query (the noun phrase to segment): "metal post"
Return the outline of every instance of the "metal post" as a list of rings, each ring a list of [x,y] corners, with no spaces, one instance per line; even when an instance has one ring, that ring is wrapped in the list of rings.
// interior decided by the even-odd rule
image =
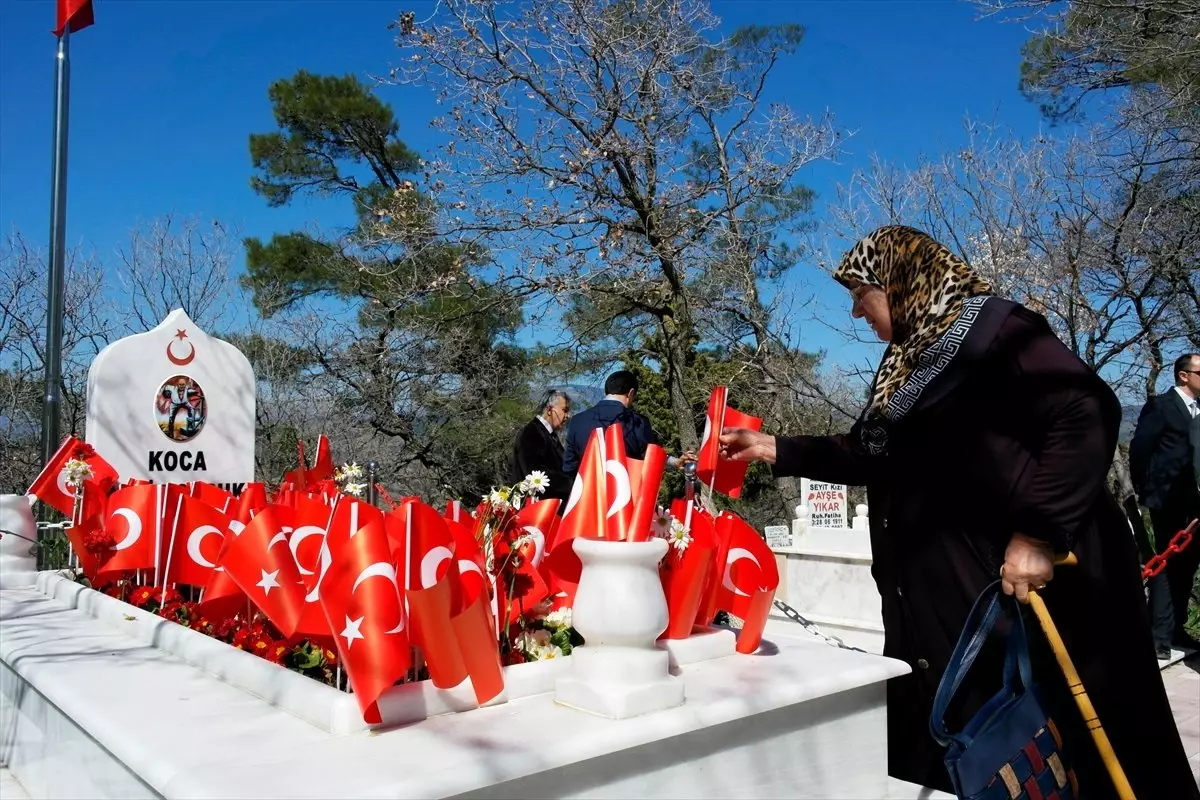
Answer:
[[[697,489],[698,483],[697,470],[697,466],[695,462],[689,462],[683,466],[683,471],[685,478],[685,496],[686,502],[693,505],[697,503]]]
[[[366,463],[367,484],[366,491],[366,498],[368,503],[373,506],[376,506],[378,502],[378,492],[376,487],[377,477],[378,463],[372,460]]]
[[[43,414],[42,419],[42,446],[43,464],[48,463],[58,447],[60,438],[61,370],[63,333],[66,211],[69,78],[69,43],[70,27],[68,24],[58,40],[56,66],[53,132],[50,243],[48,282]]]

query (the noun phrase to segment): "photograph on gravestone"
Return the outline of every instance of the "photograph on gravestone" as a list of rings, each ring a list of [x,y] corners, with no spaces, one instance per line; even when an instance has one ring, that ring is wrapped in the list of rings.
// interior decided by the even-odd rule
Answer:
[[[138,478],[164,483],[196,481],[233,485],[254,481],[256,386],[254,372],[247,358],[233,345],[204,333],[181,309],[175,309],[152,331],[128,336],[109,345],[96,356],[89,370],[85,438],[117,471],[122,479]]]
[[[809,513],[808,524],[809,528],[846,528],[848,523],[847,516],[847,487],[843,485],[802,479],[801,493]]]

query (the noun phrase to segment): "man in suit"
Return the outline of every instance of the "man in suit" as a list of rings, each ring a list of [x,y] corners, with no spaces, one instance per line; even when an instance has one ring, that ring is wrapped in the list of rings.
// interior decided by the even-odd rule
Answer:
[[[1147,401],[1141,412],[1130,448],[1131,477],[1140,500],[1149,510],[1153,526],[1156,552],[1163,552],[1176,532],[1200,515],[1200,490],[1197,486],[1196,456],[1192,430],[1200,413],[1200,354],[1185,354],[1173,364],[1174,388]],[[1171,644],[1197,649],[1200,645],[1185,634],[1189,598],[1200,559],[1200,544],[1194,542],[1187,549],[1170,557],[1165,573],[1149,581],[1153,633],[1160,658],[1168,656]]]
[[[638,387],[637,374],[627,370],[620,370],[608,376],[604,385],[605,397],[594,406],[580,413],[572,420],[568,429],[563,459],[563,471],[572,481],[578,470],[589,438],[595,429],[606,429],[614,423],[620,423],[623,429],[623,436],[627,457],[643,460],[649,444],[659,444],[658,438],[649,421],[633,409]],[[668,467],[679,467],[695,459],[695,454],[688,450],[682,457],[668,456],[667,463]]]
[[[514,442],[512,457],[510,463],[510,483],[515,485],[535,470],[544,472],[549,480],[549,485],[542,498],[567,499],[571,488],[571,481],[563,472],[563,447],[557,434],[571,417],[570,400],[566,393],[555,389],[550,389],[542,397],[538,415],[521,429]]]

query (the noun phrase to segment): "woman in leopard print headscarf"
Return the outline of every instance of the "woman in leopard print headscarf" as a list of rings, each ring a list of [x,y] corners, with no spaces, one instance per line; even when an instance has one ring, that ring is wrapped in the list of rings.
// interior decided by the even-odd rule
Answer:
[[[1111,389],[1057,339],[1042,316],[993,294],[989,284],[956,255],[922,231],[891,225],[862,238],[845,256],[833,277],[852,293],[852,316],[864,319],[887,345],[864,413],[847,435],[779,437],[747,430],[725,429],[720,440],[727,459],[771,462],[775,474],[868,487],[873,572],[882,600],[884,655],[908,662],[913,673],[888,683],[889,773],[910,782],[951,791],[941,749],[929,732],[933,697],[975,598],[999,577],[1005,591],[1024,601],[1031,587],[1040,589],[1137,796],[1200,799],[1158,673],[1135,550],[1126,519],[1104,486],[1120,423],[1120,407]],[[1049,713],[1062,731],[1083,799],[1116,797],[1061,674],[1041,637],[1034,636],[1034,667]],[[997,690],[1004,653],[984,649],[956,697],[964,699],[960,717],[946,722],[955,731]],[[1054,553],[1074,552],[1080,565],[1054,572]]]

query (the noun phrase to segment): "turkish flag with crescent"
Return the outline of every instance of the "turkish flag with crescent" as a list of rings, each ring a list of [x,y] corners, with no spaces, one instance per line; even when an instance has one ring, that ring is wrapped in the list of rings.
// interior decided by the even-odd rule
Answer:
[[[601,538],[625,541],[629,539],[634,510],[634,496],[629,463],[625,449],[623,429],[619,422],[611,425],[605,430],[604,443],[604,455],[606,523]],[[641,466],[640,461],[635,472],[640,478]]]
[[[227,518],[227,525],[224,534],[222,547],[215,562],[217,566],[211,571],[208,582],[204,586],[199,604],[199,610],[203,615],[215,618],[232,616],[245,607],[248,599],[241,589],[222,565],[225,553],[233,541],[245,528],[245,522],[234,518]]]
[[[728,406],[728,391],[726,386],[716,386],[710,396],[700,450],[697,457],[697,476],[700,481],[711,486],[713,490],[734,498],[739,498],[749,463],[721,459],[719,441],[721,432],[725,427],[746,428],[757,431],[762,427],[762,419],[745,414]]]
[[[712,517],[702,508],[697,507],[683,499],[677,499],[672,505],[671,516],[680,522],[691,535],[691,543],[682,552],[672,547],[664,559],[661,568],[661,577],[668,607],[668,626],[661,639],[681,639],[690,637],[703,599],[708,577],[712,572],[712,567],[718,544]]]
[[[56,36],[61,37],[69,24],[71,33],[75,33],[94,24],[94,13],[91,0],[57,0],[57,25],[53,32]]]
[[[607,474],[605,470],[605,445],[603,432],[597,427],[590,436],[581,460],[580,469],[575,478],[552,548],[547,556],[548,566],[561,582],[578,584],[582,565],[574,551],[572,542],[576,538],[603,538],[607,524]]]
[[[388,539],[382,520],[374,519],[345,543],[336,562],[325,575],[321,604],[327,617],[327,628],[335,633],[336,646],[365,720],[370,723],[381,722],[377,702],[380,696],[406,674],[411,666],[411,651],[405,610]]]
[[[285,636],[290,637],[295,633],[304,605],[304,584],[288,545],[288,533],[293,527],[293,510],[285,506],[269,505],[261,510],[229,544],[222,556],[221,565],[247,596]]]
[[[227,513],[231,517],[244,523],[248,523],[255,514],[268,505],[265,485],[260,482],[252,482],[246,484]]]
[[[305,636],[328,637],[334,633],[329,629],[321,598],[323,581],[334,560],[331,540],[340,548],[363,526],[358,524],[358,509],[364,507],[355,500],[343,505],[341,513],[317,497],[300,495],[296,497],[297,503],[294,512],[294,529],[289,537],[289,547],[304,584],[304,607],[296,632]],[[369,518],[380,522],[383,516],[377,513]],[[352,504],[354,508],[353,520],[348,510]],[[336,531],[332,540],[329,531]]]
[[[201,481],[196,481],[188,484],[188,492],[189,496],[214,508],[224,514],[231,513],[236,506],[235,497],[228,491],[213,484]]]
[[[468,675],[458,645],[449,628],[450,620],[454,610],[454,588],[457,570],[454,555],[455,542],[444,518],[432,507],[418,501],[404,504],[387,515],[387,528],[394,558],[410,611],[412,642],[424,652],[432,683],[440,688],[449,688],[458,685]]]
[[[722,540],[723,558],[717,562],[717,570],[720,577],[717,589],[717,606],[743,619],[743,626],[739,635],[736,649],[743,654],[757,651],[779,583],[779,575],[775,556],[759,533],[745,521],[731,512],[721,512],[716,521],[717,537]]]
[[[26,494],[34,496],[40,501],[56,509],[70,519],[74,513],[75,488],[68,484],[64,470],[68,461],[77,456],[92,469],[91,480],[99,483],[116,481],[118,476],[114,468],[91,447],[72,435],[68,435],[32,483]]]
[[[112,573],[126,570],[151,569],[156,568],[158,527],[161,523],[160,496],[160,486],[147,484],[126,487],[115,492],[108,499],[105,527],[113,538],[112,553],[100,569],[101,574]]]
[[[168,557],[165,582],[176,582],[203,587],[209,583],[224,543],[230,520],[226,515],[209,504],[189,496],[183,496],[178,499],[178,510],[171,539],[168,545]]]

